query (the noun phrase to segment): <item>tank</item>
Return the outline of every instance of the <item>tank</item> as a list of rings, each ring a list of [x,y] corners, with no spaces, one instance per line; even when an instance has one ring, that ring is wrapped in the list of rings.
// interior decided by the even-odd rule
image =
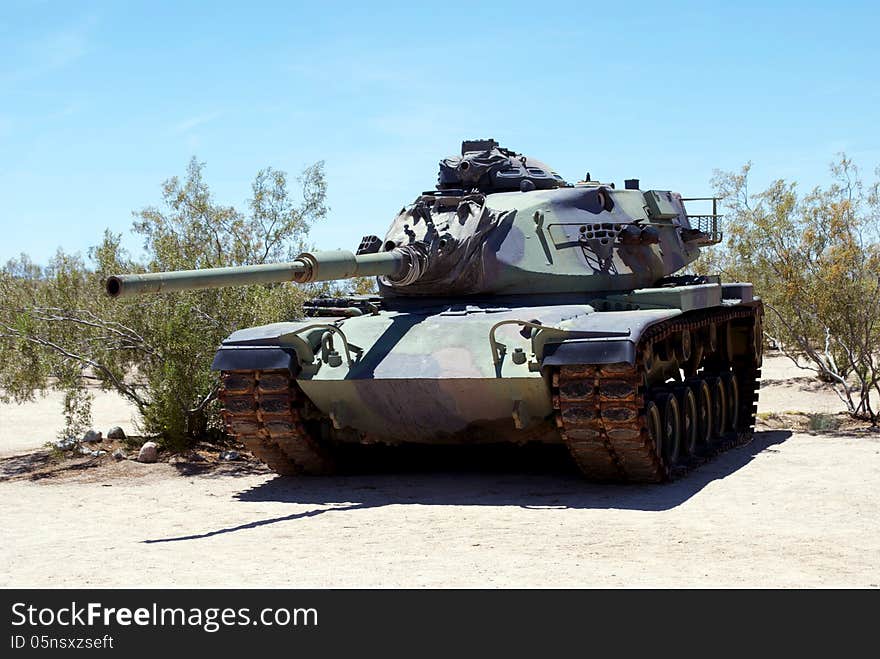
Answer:
[[[313,300],[306,305],[307,317],[233,332],[220,346],[212,363],[219,377],[226,430],[280,475],[331,473],[345,444],[548,442],[565,444],[584,477],[598,481],[661,483],[752,437],[760,375],[763,308],[750,283],[722,283],[718,277],[680,274],[704,249],[722,240],[715,199],[684,198],[671,190],[642,189],[637,179],[626,180],[622,188],[590,178],[570,184],[546,164],[504,148],[492,139],[463,142],[460,156],[441,159],[437,186],[401,208],[383,237],[366,235],[355,253],[342,250],[304,253],[290,263],[108,277],[105,288],[113,297],[229,285],[337,280],[360,276],[377,276],[379,295]],[[710,205],[711,212],[689,215],[685,203]]]

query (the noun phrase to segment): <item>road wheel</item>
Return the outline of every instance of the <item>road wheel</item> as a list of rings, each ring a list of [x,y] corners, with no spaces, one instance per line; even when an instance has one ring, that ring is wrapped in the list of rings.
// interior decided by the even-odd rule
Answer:
[[[682,457],[693,455],[696,450],[699,434],[699,429],[698,410],[696,397],[692,388],[688,386],[676,388],[675,392],[678,402],[680,410],[681,430],[681,444],[680,453]]]
[[[683,329],[675,339],[675,356],[680,365],[688,362],[692,355],[692,339],[690,331],[687,329]]]
[[[712,415],[712,439],[718,439],[722,438],[725,432],[727,424],[727,403],[726,388],[723,381],[720,377],[714,376],[706,379],[711,395]]]
[[[697,445],[702,448],[707,448],[711,441],[713,430],[712,397],[710,388],[707,382],[703,379],[695,379],[690,384],[695,396],[697,409]]]
[[[718,350],[718,338],[717,325],[714,323],[710,323],[706,329],[706,345],[708,354],[712,355]]]
[[[662,442],[661,455],[667,466],[671,467],[676,464],[679,458],[681,447],[681,430],[682,426],[679,403],[674,394],[670,393],[662,393],[657,398],[657,404],[661,411],[662,423]]]
[[[738,430],[740,400],[737,379],[733,373],[727,373],[721,377],[725,387],[726,405],[727,418],[726,419],[726,429],[730,431],[734,431]]]

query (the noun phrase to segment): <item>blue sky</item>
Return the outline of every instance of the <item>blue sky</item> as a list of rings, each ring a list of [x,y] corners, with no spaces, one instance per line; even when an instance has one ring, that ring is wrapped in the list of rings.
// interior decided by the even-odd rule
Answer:
[[[310,235],[319,247],[355,249],[363,233],[382,233],[398,208],[435,183],[437,160],[457,152],[462,138],[495,137],[505,145],[546,161],[572,181],[589,171],[604,182],[638,176],[646,188],[675,189],[693,196],[708,192],[713,168],[732,169],[752,159],[756,187],[779,177],[798,180],[806,188],[823,182],[834,154],[845,149],[869,175],[880,162],[880,2],[531,3],[527,2],[348,3],[336,2],[51,2],[2,0],[0,16],[0,262],[25,251],[42,263],[59,247],[80,252],[97,243],[104,228],[130,233],[131,211],[159,202],[161,181],[184,170],[191,155],[207,162],[207,178],[220,202],[241,205],[257,170],[268,165],[294,173],[317,160],[326,160],[331,216]],[[138,240],[130,236],[125,244],[137,250]]]

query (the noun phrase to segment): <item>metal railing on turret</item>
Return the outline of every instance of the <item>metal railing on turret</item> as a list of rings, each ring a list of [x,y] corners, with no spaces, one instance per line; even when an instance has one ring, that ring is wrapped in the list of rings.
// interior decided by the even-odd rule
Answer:
[[[721,229],[721,220],[725,217],[717,212],[717,203],[722,198],[716,197],[695,197],[691,198],[682,198],[681,202],[700,201],[712,201],[712,210],[711,214],[686,214],[692,229],[697,230],[703,235],[696,242],[701,245],[712,245],[720,243],[723,238],[723,232]]]

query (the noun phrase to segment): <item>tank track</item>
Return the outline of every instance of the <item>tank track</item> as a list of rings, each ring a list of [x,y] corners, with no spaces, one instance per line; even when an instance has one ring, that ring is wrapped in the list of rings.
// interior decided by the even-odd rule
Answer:
[[[569,450],[582,473],[591,480],[610,482],[660,482],[675,478],[726,450],[749,442],[753,435],[760,374],[760,343],[748,353],[735,356],[724,364],[716,364],[696,377],[708,377],[731,371],[739,387],[739,410],[737,427],[707,447],[675,464],[667,464],[648,429],[646,403],[654,392],[646,387],[646,361],[660,342],[685,329],[694,334],[707,331],[711,325],[744,319],[760,322],[761,306],[716,312],[701,312],[659,323],[649,328],[638,343],[636,364],[620,364],[564,366],[553,374],[553,396],[556,424]],[[751,330],[750,343],[761,340]]]
[[[331,473],[335,467],[333,456],[304,418],[304,410],[308,402],[288,370],[249,370],[245,371],[225,371],[221,373],[221,388],[219,394],[223,407],[222,413],[228,433],[240,441],[258,458],[279,474],[286,475]]]

